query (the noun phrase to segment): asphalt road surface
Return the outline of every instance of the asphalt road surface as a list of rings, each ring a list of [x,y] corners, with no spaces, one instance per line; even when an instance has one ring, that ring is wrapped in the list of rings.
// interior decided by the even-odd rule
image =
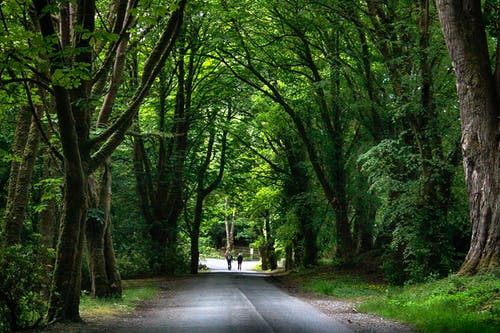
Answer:
[[[269,282],[269,277],[256,273],[251,270],[255,263],[245,261],[241,271],[236,270],[236,262],[233,263],[232,271],[228,271],[226,262],[222,260],[209,260],[205,262],[212,272],[199,274],[193,278],[187,279],[180,290],[175,290],[170,296],[160,298],[155,308],[147,311],[143,317],[130,321],[126,333],[139,332],[262,332],[333,332],[342,333],[353,332],[341,324],[317,310],[310,305],[285,293]]]

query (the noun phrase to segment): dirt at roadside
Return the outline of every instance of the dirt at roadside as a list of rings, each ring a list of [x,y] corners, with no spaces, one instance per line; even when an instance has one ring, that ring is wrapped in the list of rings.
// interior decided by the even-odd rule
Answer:
[[[125,312],[119,315],[111,315],[104,313],[99,315],[93,316],[82,314],[82,321],[78,323],[55,323],[46,327],[23,331],[18,333],[113,333],[126,332],[130,326],[130,322],[142,317],[146,316],[149,310],[159,308],[158,304],[165,298],[172,297],[170,296],[180,289],[185,280],[190,276],[181,276],[179,277],[171,277],[159,278],[155,284],[159,287],[160,291],[157,297],[143,302],[132,312]],[[128,284],[133,285],[138,282],[129,279]]]
[[[369,314],[358,312],[356,309],[360,302],[351,302],[343,300],[338,300],[332,297],[309,293],[302,292],[289,280],[285,276],[275,275],[272,282],[292,296],[296,297],[310,304],[329,316],[338,320],[357,333],[419,333],[411,327],[394,321],[388,320],[376,315]]]

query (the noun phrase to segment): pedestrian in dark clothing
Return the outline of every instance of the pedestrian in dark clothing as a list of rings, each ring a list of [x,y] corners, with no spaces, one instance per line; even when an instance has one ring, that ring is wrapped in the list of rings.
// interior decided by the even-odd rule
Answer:
[[[238,266],[238,270],[241,270],[243,259],[243,257],[241,253],[239,253],[237,257]]]
[[[232,256],[230,252],[228,252],[226,256],[226,258],[228,265],[228,270],[232,270],[231,269]]]

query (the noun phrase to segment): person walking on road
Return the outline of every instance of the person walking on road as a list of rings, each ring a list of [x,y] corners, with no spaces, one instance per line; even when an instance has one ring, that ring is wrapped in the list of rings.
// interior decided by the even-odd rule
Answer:
[[[243,259],[243,257],[241,253],[239,253],[237,257],[238,266],[238,270],[241,270]]]
[[[226,256],[226,258],[228,265],[228,270],[231,270],[232,256],[230,252],[228,252]]]

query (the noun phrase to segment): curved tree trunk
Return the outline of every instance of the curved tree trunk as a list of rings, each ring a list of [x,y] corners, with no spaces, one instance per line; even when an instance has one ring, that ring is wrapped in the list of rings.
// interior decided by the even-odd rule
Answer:
[[[114,255],[114,246],[111,240],[111,201],[112,189],[111,158],[107,158],[103,163],[101,176],[97,191],[91,191],[90,195],[94,195],[90,209],[102,213],[101,219],[96,219],[93,215],[87,220],[88,226],[86,232],[86,236],[89,259],[88,257],[92,290],[90,295],[100,298],[115,297],[120,298],[122,293],[120,276]],[[125,53],[127,49],[130,33],[126,32],[122,37],[117,47],[108,89],[99,113],[95,128],[108,126],[110,115],[118,94],[119,87],[123,81],[125,62]],[[113,30],[117,33],[127,28],[127,6],[136,6],[137,2],[129,4],[125,1],[121,1],[115,10],[117,14]],[[88,178],[92,182],[94,178]],[[91,188],[95,184],[89,184]]]
[[[106,73],[87,73],[72,89],[64,86],[62,82],[52,81],[51,85],[55,103],[64,159],[64,175],[65,187],[63,211],[48,317],[50,321],[55,320],[80,321],[79,310],[83,240],[85,231],[85,221],[88,205],[87,189],[89,176],[110,157],[112,153],[123,140],[141,104],[170,53],[183,21],[183,16],[186,0],[181,0],[169,19],[160,37],[144,65],[140,84],[127,107],[106,130],[91,139],[90,133],[91,121],[94,108],[90,101],[94,100],[92,94],[93,74],[98,78]],[[68,72],[68,67],[77,64],[89,70],[94,69],[95,49],[91,44],[90,36],[95,32],[96,4],[94,0],[79,0],[69,5],[75,16],[71,19],[67,19],[63,4],[59,12],[61,20],[53,20],[52,14],[54,7],[46,0],[34,1],[34,15],[39,24],[42,34],[54,49],[48,56],[48,64],[51,74]],[[69,38],[79,52],[63,52],[64,47],[71,45]],[[113,52],[109,52],[105,60],[104,72],[109,68]],[[55,23],[59,24],[56,29]]]
[[[472,235],[470,249],[459,273],[464,274],[471,274],[500,267],[500,111],[499,103],[500,98],[500,46],[497,39],[497,57],[496,72],[491,74],[491,66],[481,8],[481,0],[437,0],[436,3],[443,32],[454,67],[457,78],[457,89],[460,102],[462,129],[462,141],[463,161],[469,198],[470,215],[472,227]]]
[[[191,243],[191,261],[190,270],[191,274],[196,274],[198,271],[199,255],[199,236],[202,219],[204,199],[218,187],[222,179],[225,167],[226,159],[227,137],[227,130],[224,130],[222,134],[222,146],[221,148],[219,170],[218,174],[206,188],[204,186],[208,170],[212,160],[216,133],[213,131],[210,132],[205,158],[197,173],[197,193],[194,218],[190,231]],[[229,123],[231,116],[231,110],[228,110],[227,120]]]

